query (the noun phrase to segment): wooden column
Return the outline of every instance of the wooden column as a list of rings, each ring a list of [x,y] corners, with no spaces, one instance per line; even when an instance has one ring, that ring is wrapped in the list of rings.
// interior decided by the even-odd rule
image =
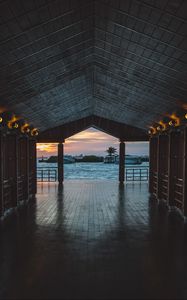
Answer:
[[[185,127],[184,130],[184,163],[183,176],[184,180],[183,191],[183,208],[184,216],[187,217],[187,127]]]
[[[152,156],[153,148],[153,144],[152,140],[153,141],[152,137],[150,137],[149,144],[149,192],[152,193],[153,189],[153,169],[152,171],[153,167],[153,154]]]
[[[0,130],[0,218],[3,214],[3,149],[2,145],[3,141],[3,134]]]
[[[158,136],[154,136],[150,138],[150,148],[149,153],[150,159],[149,176],[149,192],[156,197],[157,197],[157,193],[158,177]]]
[[[15,206],[19,205],[18,204],[18,137],[16,134],[15,139]]]
[[[36,140],[34,138],[30,138],[29,141],[29,148],[28,146],[29,152],[29,196],[32,196],[36,194]]]
[[[63,159],[64,153],[63,153],[64,151],[63,146],[63,142],[60,142],[58,145],[58,180],[59,184],[62,184],[64,180],[64,174]]]
[[[175,129],[170,133],[169,154],[169,170],[168,191],[168,201],[170,206],[172,207],[176,207],[183,211],[184,199],[183,200],[184,192],[184,180],[185,182],[184,173],[184,131],[180,129]]]
[[[125,145],[124,141],[121,140],[120,142],[119,149],[119,181],[120,183],[124,183],[125,175]]]
[[[34,165],[35,163],[35,170],[34,168],[35,176],[34,174],[35,178],[35,195],[37,192],[37,144],[35,140],[34,156],[34,161],[35,159]]]
[[[19,145],[18,158],[18,192],[19,190],[18,197],[18,202],[20,203],[24,202],[28,199],[29,195],[29,152],[28,154],[29,141],[27,136],[21,135],[19,138],[18,147]]]
[[[168,155],[169,143],[169,139],[168,134],[160,134],[158,138],[158,165],[157,192],[157,198],[160,200],[164,200],[164,202],[167,202],[168,197]]]

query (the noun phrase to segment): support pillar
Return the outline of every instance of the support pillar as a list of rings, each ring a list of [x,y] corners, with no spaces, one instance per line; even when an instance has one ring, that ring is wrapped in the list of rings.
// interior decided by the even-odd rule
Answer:
[[[120,140],[119,151],[119,181],[120,183],[124,183],[125,177],[125,145],[124,141]]]
[[[64,147],[63,142],[60,142],[58,145],[58,180],[59,184],[62,184],[64,179],[64,168],[63,163],[64,149],[63,149]]]
[[[157,197],[157,183],[158,173],[157,175],[158,169],[158,136],[154,136],[150,138],[150,145],[149,155],[150,159],[149,176],[149,192],[150,192],[152,196]]]
[[[149,141],[149,191],[152,195],[153,191],[153,141],[152,136]]]
[[[3,153],[3,135],[1,131],[0,132],[0,219],[3,214],[4,207],[3,202],[3,158],[4,160]]]
[[[14,206],[16,207],[18,204],[18,175],[19,177],[18,170],[18,137],[16,134],[15,139],[15,176],[14,181],[15,179],[14,195]]]
[[[175,152],[175,148],[178,147],[178,142],[176,146],[175,142],[176,144],[176,132],[170,132],[169,135],[169,151],[168,160],[169,158],[168,167],[168,202],[171,207],[174,207],[175,203],[174,199],[175,183],[175,163],[176,157]]]
[[[187,127],[185,127],[184,130],[184,148],[183,165],[184,166],[183,173],[183,181],[184,179],[183,188],[183,208],[184,216],[187,217]]]
[[[38,193],[37,192],[37,144],[35,139],[34,144],[33,155],[34,159],[33,157],[34,163],[34,168],[33,166],[34,170],[34,194]]]

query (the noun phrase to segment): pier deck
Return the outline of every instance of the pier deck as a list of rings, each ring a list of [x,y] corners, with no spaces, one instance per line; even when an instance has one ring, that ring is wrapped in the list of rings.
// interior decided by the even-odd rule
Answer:
[[[186,298],[187,294],[186,282],[187,278],[187,227],[180,219],[171,218],[166,210],[160,210],[154,201],[149,201],[148,187],[147,183],[127,184],[122,187],[115,181],[91,181],[69,180],[64,182],[63,187],[59,188],[57,183],[48,183],[38,184],[37,202],[15,217],[13,224],[9,224],[0,232],[0,299],[7,299],[54,299],[58,298],[95,299],[143,298],[160,299],[175,299]]]

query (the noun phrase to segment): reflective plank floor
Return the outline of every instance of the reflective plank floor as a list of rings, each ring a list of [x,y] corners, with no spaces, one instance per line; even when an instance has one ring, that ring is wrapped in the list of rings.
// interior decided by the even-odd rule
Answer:
[[[65,182],[63,187],[59,188],[55,183],[39,185],[36,201],[27,208],[19,212],[0,232],[0,299],[134,299],[187,299],[187,226],[181,219],[168,214],[168,210],[160,209],[155,201],[149,199],[148,188],[147,184],[130,184],[120,187],[116,181],[69,181]]]

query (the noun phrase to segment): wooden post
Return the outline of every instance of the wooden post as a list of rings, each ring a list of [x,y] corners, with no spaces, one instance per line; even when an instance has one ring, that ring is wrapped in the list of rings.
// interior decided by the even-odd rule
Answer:
[[[167,203],[168,197],[168,141],[169,139],[168,134],[162,134],[158,136],[158,163],[157,161],[158,169],[157,188],[157,198],[160,200],[164,200],[165,203]]]
[[[4,211],[3,202],[3,134],[0,130],[0,218],[3,214],[3,209]]]
[[[149,172],[149,192],[156,197],[157,197],[157,183],[158,173],[157,175],[158,169],[158,136],[154,136],[150,138],[149,156],[150,161]]]
[[[187,217],[187,127],[185,127],[184,130],[184,155],[183,160],[184,158],[183,166],[184,164],[183,175],[183,181],[184,179],[183,186],[183,208],[184,216]]]
[[[160,135],[158,135],[158,139],[157,144],[158,142],[157,148],[158,146],[157,155],[157,198],[159,201],[160,197],[161,183],[161,168],[162,168],[161,164],[162,150],[163,152],[162,146],[161,139]]]
[[[15,200],[14,205],[17,206],[18,204],[18,137],[19,136],[15,135],[15,198],[14,202]]]
[[[152,147],[153,149],[152,136],[149,141],[149,192],[152,193],[153,191],[153,169],[152,171],[153,167],[152,156],[152,150],[153,152]]]
[[[184,180],[185,182],[184,175],[184,133],[185,132],[180,129],[174,129],[170,134],[170,153],[169,157],[170,161],[169,170],[169,183],[168,187],[169,195],[169,205],[172,207],[176,207],[183,211],[184,209],[183,204],[184,206]]]
[[[124,183],[125,175],[124,177],[125,173],[125,144],[123,140],[120,140],[119,153],[119,181],[120,183]]]
[[[63,152],[63,142],[60,142],[58,145],[58,180],[59,184],[62,184],[64,179],[63,160],[64,153]]]
[[[172,165],[173,155],[173,146],[172,144],[173,134],[171,131],[169,134],[169,145],[168,162],[168,203],[170,206],[173,205],[174,201],[173,196],[173,187],[174,183],[173,178],[173,169]]]
[[[32,155],[33,155],[34,165],[34,171],[33,169],[34,175],[34,194],[38,193],[37,192],[37,148],[36,150],[37,146],[36,140],[34,140],[34,147]]]
[[[25,200],[28,200],[29,198],[29,137],[26,137],[26,173],[27,183],[26,198]]]
[[[29,185],[30,195],[32,196],[36,194],[37,190],[37,171],[36,154],[36,140],[34,138],[30,138],[29,141]]]

